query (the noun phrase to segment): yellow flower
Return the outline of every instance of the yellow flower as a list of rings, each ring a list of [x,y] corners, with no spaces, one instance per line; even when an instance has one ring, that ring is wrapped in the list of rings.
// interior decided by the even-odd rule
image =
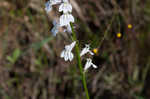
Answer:
[[[123,35],[119,32],[119,34],[118,32],[116,36],[118,37],[116,38],[121,38],[122,36]]]
[[[128,24],[128,28],[131,29],[132,28],[132,24]]]
[[[98,49],[96,48],[94,48],[93,51],[96,55],[98,53]]]

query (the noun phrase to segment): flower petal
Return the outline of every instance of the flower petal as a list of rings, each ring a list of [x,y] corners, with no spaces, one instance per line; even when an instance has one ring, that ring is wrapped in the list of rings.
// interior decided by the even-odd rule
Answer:
[[[72,61],[73,57],[73,55],[70,51],[69,56],[69,60]]]
[[[71,43],[70,47],[70,51],[73,51],[71,50],[75,47],[76,41],[75,41]]]
[[[80,56],[81,56],[85,55],[88,51],[88,49],[84,48],[83,49],[80,54]]]
[[[59,7],[59,12],[63,11],[63,5],[62,3]]]
[[[69,53],[66,51],[65,57],[65,61],[68,61],[69,57]]]
[[[97,68],[97,66],[96,65],[92,63],[93,68]]]
[[[63,58],[65,53],[65,51],[62,51],[60,57]]]

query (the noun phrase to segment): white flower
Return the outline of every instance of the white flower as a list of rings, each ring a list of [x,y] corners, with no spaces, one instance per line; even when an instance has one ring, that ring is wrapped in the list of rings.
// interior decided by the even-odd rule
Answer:
[[[52,9],[52,4],[51,6],[50,1],[47,1],[45,4],[45,9],[47,13],[51,11]]]
[[[51,5],[53,5],[61,3],[61,0],[49,0]]]
[[[60,1],[62,0],[50,0],[46,2],[45,5],[45,9],[47,13],[51,11],[52,9],[52,5],[54,5],[62,2]]]
[[[89,58],[88,58],[84,68],[84,71],[88,71],[86,70],[92,66],[93,68],[97,68],[98,67],[94,64],[93,64],[91,59]]]
[[[62,12],[63,10],[63,14],[64,13],[72,12],[72,5],[67,1],[69,0],[63,0],[64,4],[63,2],[59,7],[59,12]]]
[[[69,61],[67,60],[71,61],[72,61],[72,60],[74,56],[72,52],[71,52],[74,47],[76,43],[76,41],[75,41],[69,45],[66,45],[65,48],[61,53],[60,57],[63,58],[64,58],[65,61]]]
[[[82,56],[86,54],[87,53],[91,53],[89,54],[94,55],[94,54],[91,50],[90,52],[90,47],[88,43],[87,45],[86,43],[85,48],[83,48],[80,54],[80,56]]]
[[[66,26],[70,24],[71,21],[73,23],[74,22],[74,18],[71,14],[67,13],[66,13],[60,16],[60,26]]]
[[[54,26],[51,31],[54,37],[55,35],[56,37],[56,35],[59,31],[60,24],[58,22],[57,23],[55,19],[53,22],[53,24]]]

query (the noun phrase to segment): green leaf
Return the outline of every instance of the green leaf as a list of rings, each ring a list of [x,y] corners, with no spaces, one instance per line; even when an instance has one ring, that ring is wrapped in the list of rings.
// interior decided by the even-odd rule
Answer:
[[[48,41],[52,40],[53,37],[50,37],[46,38],[40,42],[35,43],[30,46],[32,47],[36,50],[40,49],[44,44],[50,42]]]
[[[7,60],[13,64],[16,62],[19,57],[21,53],[20,49],[16,48],[18,49],[15,49],[11,56],[7,56]]]
[[[16,48],[18,49],[15,49],[14,53],[13,51],[13,56],[12,56],[14,60],[14,62],[16,62],[21,53],[20,49]]]
[[[14,61],[11,56],[7,56],[7,60],[12,63],[14,63]]]

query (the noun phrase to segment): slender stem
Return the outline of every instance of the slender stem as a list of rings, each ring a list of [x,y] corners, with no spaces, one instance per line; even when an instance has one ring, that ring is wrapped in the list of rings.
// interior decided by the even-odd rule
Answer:
[[[115,16],[114,14],[110,22],[110,23],[104,33],[104,35],[101,41],[100,40],[99,49],[101,47],[103,42],[105,39],[107,35],[109,30],[110,30],[110,28],[112,25],[113,21],[115,17]]]
[[[79,47],[79,43],[77,39],[76,34],[74,30],[73,25],[74,24],[70,23],[72,31],[72,40],[75,41],[76,41],[76,45],[75,48],[77,57],[77,61],[80,71],[82,77],[82,81],[83,85],[86,95],[86,99],[90,99],[87,87],[86,79],[85,72],[84,74],[83,69],[80,56]]]

